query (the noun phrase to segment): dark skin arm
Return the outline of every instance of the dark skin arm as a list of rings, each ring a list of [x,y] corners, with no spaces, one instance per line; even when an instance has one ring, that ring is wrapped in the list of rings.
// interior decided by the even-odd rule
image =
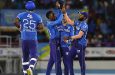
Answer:
[[[17,17],[14,22],[15,26],[19,29],[20,29],[20,22],[19,24],[20,21]]]
[[[39,23],[41,24],[38,24],[37,29],[39,32],[43,32],[44,31],[44,27],[43,23]]]

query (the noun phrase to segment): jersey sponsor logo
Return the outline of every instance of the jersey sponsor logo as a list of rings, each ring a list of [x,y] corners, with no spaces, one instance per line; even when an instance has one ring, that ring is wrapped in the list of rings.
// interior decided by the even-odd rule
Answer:
[[[31,19],[34,17],[30,14],[28,14],[27,17]]]
[[[62,27],[64,26],[57,26],[55,27],[59,30],[58,31],[70,32],[69,27],[67,28]]]
[[[64,29],[65,32],[70,32],[70,30],[68,29]]]

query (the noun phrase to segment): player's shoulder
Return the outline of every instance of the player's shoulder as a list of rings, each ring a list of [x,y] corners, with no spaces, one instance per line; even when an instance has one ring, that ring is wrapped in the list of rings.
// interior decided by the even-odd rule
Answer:
[[[51,21],[47,21],[46,24],[49,25],[51,24]]]
[[[21,15],[20,16],[25,14],[27,12],[22,12],[17,15]]]
[[[41,18],[41,16],[39,14],[35,13],[33,13],[37,18]]]
[[[17,17],[18,18],[22,17],[26,12],[22,12],[18,14]]]
[[[81,23],[85,26],[89,26],[88,25],[86,21],[84,21]]]

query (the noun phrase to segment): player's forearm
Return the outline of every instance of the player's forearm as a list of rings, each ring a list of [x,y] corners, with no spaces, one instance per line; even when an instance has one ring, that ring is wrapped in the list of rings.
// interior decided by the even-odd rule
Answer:
[[[19,29],[20,29],[19,19],[17,17],[14,22],[15,26]]]
[[[17,28],[20,29],[20,24],[18,23],[14,23]]]
[[[70,38],[72,39],[75,40],[73,39],[78,39],[82,38],[82,37],[84,33],[85,32],[81,31],[77,34],[79,35],[75,35]]]
[[[74,35],[76,36],[73,36],[70,38],[74,40],[75,39],[80,39],[82,37],[79,35]]]
[[[66,20],[68,24],[73,25],[74,25],[74,21],[72,21],[68,16],[66,12],[64,15],[64,19]]]
[[[63,18],[63,14],[60,14],[59,18],[53,23],[56,24],[57,24],[61,22]]]
[[[61,9],[57,9],[57,17],[61,15],[62,14]]]
[[[51,22],[50,23],[51,26],[53,26],[57,25],[62,22],[63,16],[63,14],[60,14],[59,18],[55,21]]]

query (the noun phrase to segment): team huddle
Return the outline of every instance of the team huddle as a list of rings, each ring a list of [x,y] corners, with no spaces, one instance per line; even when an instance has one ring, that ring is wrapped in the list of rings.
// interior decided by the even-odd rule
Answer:
[[[79,14],[78,20],[75,21],[71,20],[67,14],[65,7],[63,3],[64,2],[56,2],[56,5],[58,12],[56,15],[53,10],[51,10],[47,11],[46,16],[46,17],[48,20],[46,26],[49,32],[50,36],[49,42],[50,48],[50,56],[47,67],[46,75],[50,75],[53,66],[55,63],[55,69],[56,75],[62,75],[61,62],[61,58],[63,59],[64,69],[64,75],[74,75],[73,62],[77,54],[81,70],[81,75],[85,75],[85,49],[87,45],[87,41],[86,39],[88,28],[88,26],[86,22],[88,16],[86,12],[79,12],[78,16]],[[20,30],[21,33],[22,47],[23,58],[22,56],[23,74],[26,75],[33,75],[34,69],[37,62],[37,59],[38,57],[36,53],[37,53],[37,31],[39,31],[43,29],[44,28],[43,25],[42,18],[37,14],[32,11],[35,9],[35,5],[34,2],[30,1],[28,1],[25,6],[25,7],[27,11],[25,12],[20,13],[16,18],[15,23],[16,27]]]

